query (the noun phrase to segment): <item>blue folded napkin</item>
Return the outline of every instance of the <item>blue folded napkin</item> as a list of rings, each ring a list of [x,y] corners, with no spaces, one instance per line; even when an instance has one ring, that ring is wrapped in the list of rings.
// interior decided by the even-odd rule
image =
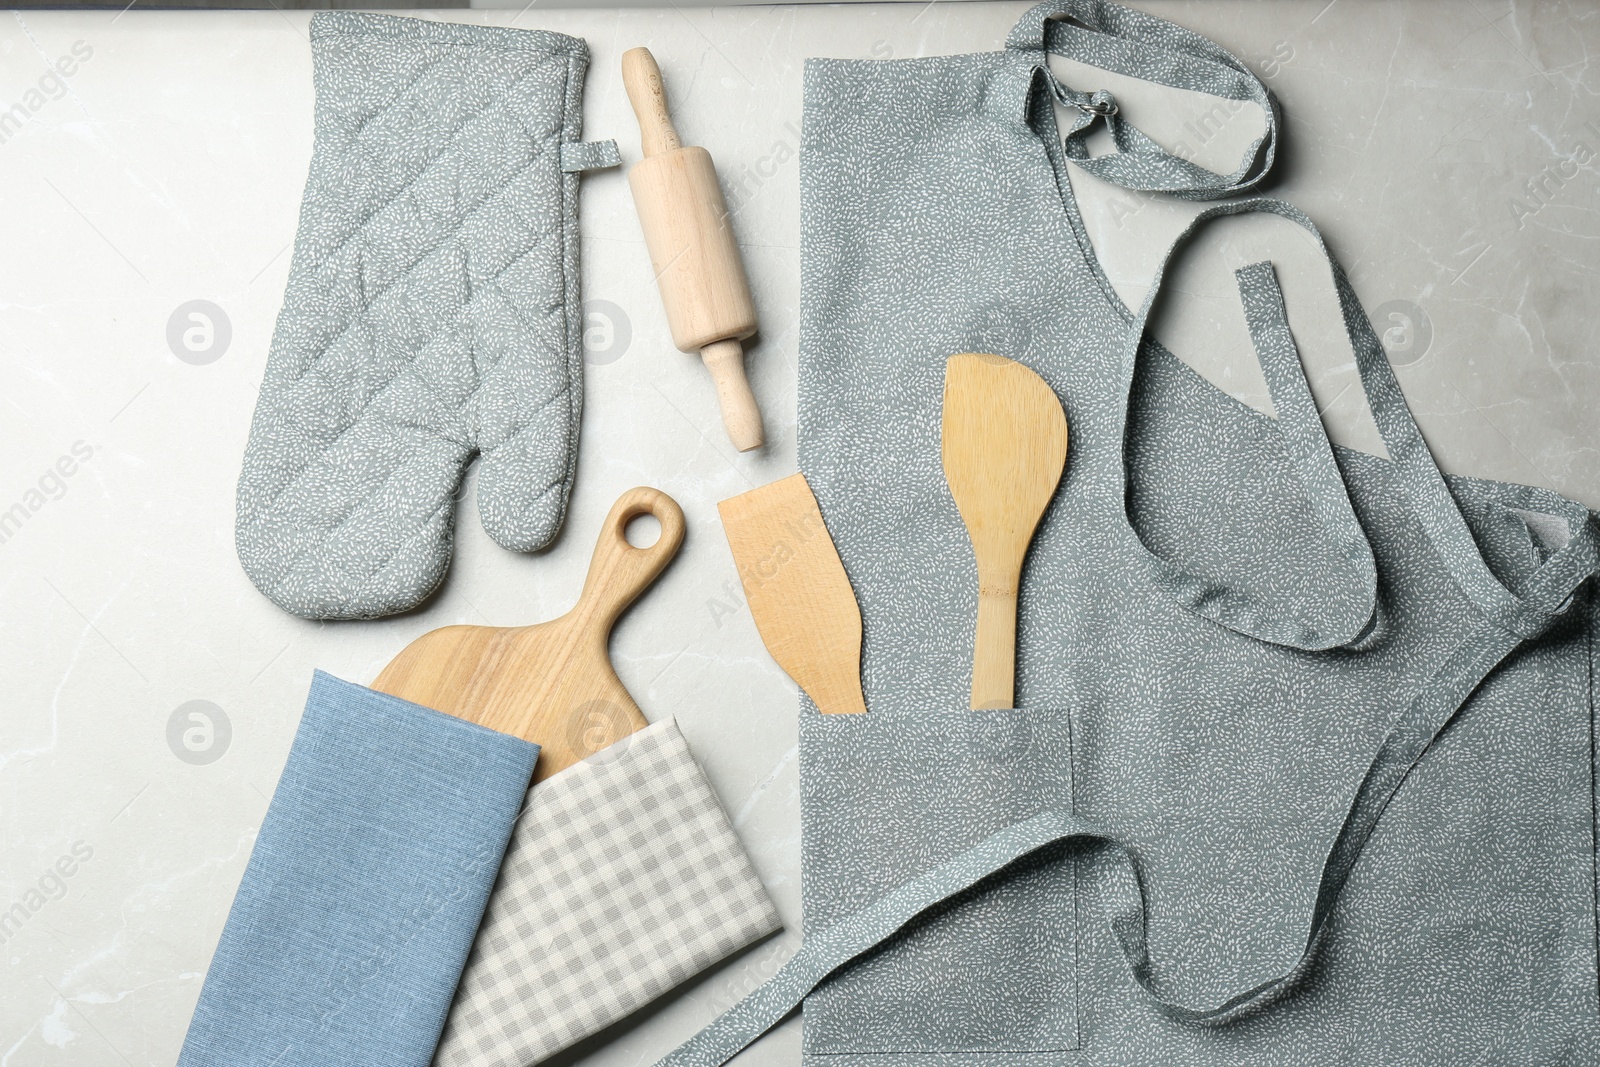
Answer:
[[[215,953],[178,1064],[188,1067],[428,1067],[538,757],[537,745],[320,673],[315,675],[300,726]]]

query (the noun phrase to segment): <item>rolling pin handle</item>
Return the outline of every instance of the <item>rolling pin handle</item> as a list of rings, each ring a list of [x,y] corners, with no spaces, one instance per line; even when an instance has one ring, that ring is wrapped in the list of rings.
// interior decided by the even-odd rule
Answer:
[[[740,453],[760,448],[764,441],[764,429],[759,409],[745,373],[742,343],[735,338],[711,343],[701,349],[701,357],[714,382],[726,429],[731,441]]]
[[[626,51],[621,59],[625,88],[641,128],[641,145],[643,156],[650,157],[677,150],[682,146],[668,111],[665,88],[659,68],[651,52],[642,46]]]

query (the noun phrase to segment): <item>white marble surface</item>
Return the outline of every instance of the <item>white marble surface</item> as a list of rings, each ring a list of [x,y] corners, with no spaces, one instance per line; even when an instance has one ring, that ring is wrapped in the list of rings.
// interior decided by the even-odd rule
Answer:
[[[172,1063],[295,725],[312,667],[365,682],[412,636],[448,622],[519,624],[558,615],[577,594],[598,522],[622,488],[648,482],[676,496],[691,520],[683,555],[619,627],[613,649],[619,672],[650,716],[677,715],[791,927],[799,926],[794,690],[764,653],[741,599],[713,503],[793,470],[798,269],[798,137],[806,56],[889,58],[997,48],[1024,3],[717,9],[449,11],[431,17],[557,29],[587,38],[593,50],[586,132],[638,149],[616,66],[624,48],[648,43],[662,61],[686,139],[709,146],[720,162],[765,327],[751,367],[773,440],[765,454],[736,457],[721,433],[705,376],[670,346],[622,174],[588,178],[583,205],[586,298],[615,322],[595,321],[580,471],[566,533],[550,553],[517,557],[486,540],[466,493],[455,565],[445,590],[422,612],[376,623],[317,625],[283,615],[254,592],[232,552],[233,487],[278,302],[312,140],[308,13],[30,12],[0,17],[0,108],[23,104],[27,122],[0,135],[0,509],[22,502],[30,517],[0,545],[0,826],[0,909],[23,904],[27,921],[1,935],[0,1067]],[[1600,261],[1598,8],[1571,4],[1299,2],[1144,3],[1251,59],[1282,99],[1287,117],[1285,175],[1275,188],[1323,223],[1394,345],[1403,383],[1447,469],[1548,486],[1600,507],[1600,357],[1589,343]],[[1236,394],[1264,403],[1227,281],[1230,267],[1261,250],[1282,262],[1294,320],[1336,438],[1371,445],[1347,353],[1332,332],[1331,293],[1301,237],[1267,222],[1212,241],[1180,276],[1161,332],[1179,352]],[[793,932],[760,946],[561,1059],[611,1065],[648,1064],[768,975],[794,945]],[[1195,208],[1100,188],[1078,175],[1092,229],[1118,287],[1136,299],[1163,244]],[[1220,162],[1260,116],[1212,112],[1213,103],[1094,74],[1074,84],[1111,87],[1150,132]],[[217,304],[232,327],[228,348],[204,366],[178,359],[167,343],[169,317],[192,299]],[[222,708],[232,736],[212,763],[185,762],[169,739],[169,720],[193,699]],[[798,1063],[799,1027],[793,1019],[744,1055],[747,1063]],[[46,68],[75,47],[89,54],[60,82]],[[1406,331],[1420,309],[1432,339]]]

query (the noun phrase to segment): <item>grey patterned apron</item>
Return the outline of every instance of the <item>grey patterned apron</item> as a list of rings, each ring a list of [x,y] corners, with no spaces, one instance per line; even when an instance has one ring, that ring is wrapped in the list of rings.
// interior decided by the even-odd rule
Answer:
[[[1596,529],[1586,508],[1544,490],[1440,475],[1353,290],[1308,217],[1279,200],[1249,199],[1207,209],[1173,245],[1141,309],[1122,306],[1095,260],[1071,194],[1066,160],[1124,186],[1204,200],[1250,190],[1271,166],[1278,115],[1265,89],[1236,58],[1172,24],[1110,4],[1060,0],[1027,13],[1001,53],[883,62],[810,61],[805,93],[800,457],[862,604],[866,716],[800,715],[805,944],[771,981],[663,1061],[673,1067],[721,1064],[804,1000],[806,1062],[856,1067],[977,1064],[1600,1064],[1600,988],[1596,978],[1595,607]],[[1028,558],[1020,594],[1017,709],[967,711],[976,597],[975,563],[939,464],[943,360],[959,351],[997,351],[1037,370],[1062,397],[1073,432],[1067,473]],[[1246,211],[1273,213],[1308,230],[1326,255],[1356,362],[1388,459],[1330,446],[1313,403],[1270,262],[1236,271],[1244,314],[1277,414],[1269,418],[1220,393],[1145,334],[1170,259],[1200,227]],[[1262,104],[1269,123],[1233,175],[1218,175],[1171,156],[1123,122],[1110,95],[1062,87],[1044,65],[1047,51],[1162,84]],[[1087,130],[1106,120],[1119,152],[1087,159]],[[1061,141],[1051,98],[1081,115]]]

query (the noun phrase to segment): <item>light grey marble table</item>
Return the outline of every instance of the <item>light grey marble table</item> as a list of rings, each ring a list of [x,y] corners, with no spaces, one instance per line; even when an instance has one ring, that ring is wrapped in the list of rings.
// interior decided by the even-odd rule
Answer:
[[[651,718],[676,714],[791,928],[561,1059],[647,1065],[760,982],[793,950],[800,918],[794,689],[765,655],[742,599],[713,503],[794,470],[800,82],[806,56],[894,58],[996,48],[1025,3],[858,6],[451,11],[422,16],[553,29],[587,37],[593,50],[586,129],[637,156],[637,134],[617,73],[622,50],[647,43],[664,67],[684,135],[717,156],[765,324],[750,369],[772,436],[765,454],[737,457],[724,440],[706,376],[671,347],[622,173],[587,178],[582,210],[591,353],[580,469],[567,531],[549,553],[518,557],[490,543],[465,492],[449,584],[423,612],[375,623],[315,624],[282,615],[250,587],[232,547],[233,486],[285,276],[312,136],[308,13],[24,12],[0,23],[0,310],[0,509],[24,508],[0,539],[0,910],[0,1067],[172,1063],[290,741],[313,666],[365,682],[412,636],[450,622],[517,624],[553,617],[576,597],[599,521],[621,489],[647,482],[676,496],[691,521],[682,557],[618,628],[613,650],[620,674]],[[1600,7],[1482,0],[1143,3],[1254,62],[1285,105],[1287,153],[1277,191],[1324,225],[1385,337],[1427,435],[1449,470],[1544,485],[1600,507],[1600,363],[1588,325],[1600,299],[1600,104]],[[1160,333],[1186,360],[1248,402],[1266,405],[1228,275],[1249,254],[1277,259],[1320,401],[1337,440],[1375,448],[1326,282],[1301,235],[1266,221],[1209,238],[1181,271]],[[1091,229],[1117,287],[1136,300],[1165,244],[1194,209],[1096,185],[1075,174]],[[1260,116],[1063,65],[1074,85],[1111,88],[1145,129],[1203,160],[1226,160]],[[746,1053],[746,1063],[798,1063],[799,1027],[794,1019]],[[195,301],[207,301],[216,333],[173,343]],[[183,738],[197,700],[216,726]],[[66,55],[71,76],[46,75]]]

